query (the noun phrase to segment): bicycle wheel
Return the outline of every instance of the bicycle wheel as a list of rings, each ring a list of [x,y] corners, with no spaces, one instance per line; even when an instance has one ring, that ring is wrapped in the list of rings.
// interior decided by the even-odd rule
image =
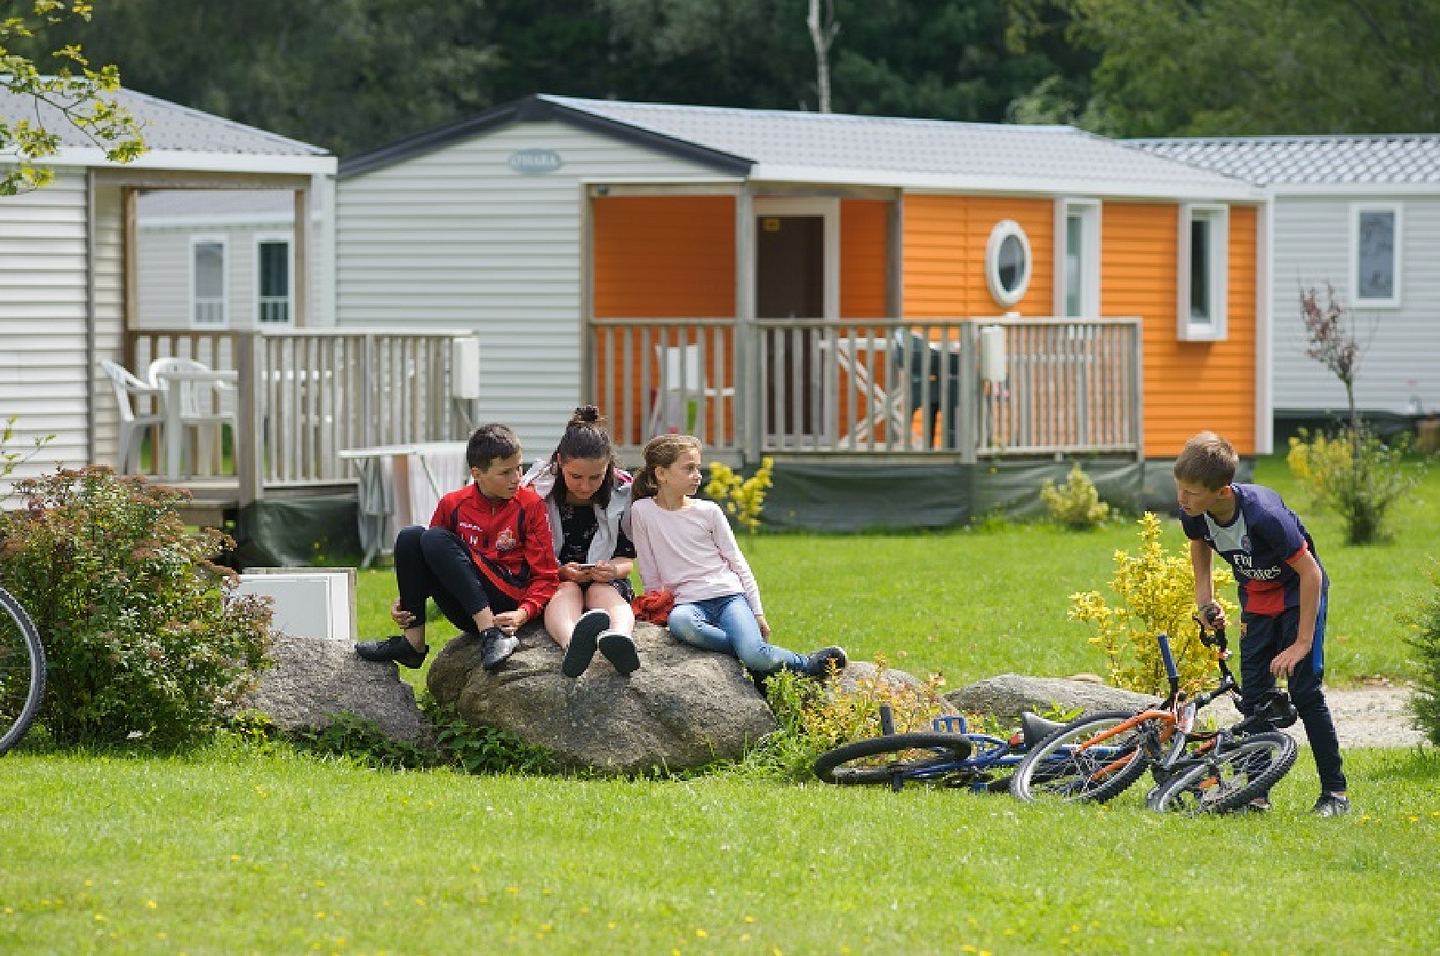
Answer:
[[[7,752],[22,738],[38,714],[44,694],[46,677],[45,658],[38,631],[23,607],[8,591],[0,587],[0,606],[4,606],[0,618],[0,754]]]
[[[1137,716],[1132,712],[1103,712],[1075,720],[1046,737],[1026,754],[1011,779],[1010,793],[1022,800],[1057,798],[1072,802],[1087,800],[1101,802],[1116,796],[1142,775],[1150,760],[1141,745],[1145,735],[1156,731],[1161,723],[1157,717],[1139,723],[1103,740],[1095,739]]]
[[[920,780],[941,778],[957,769],[970,755],[972,748],[970,740],[963,735],[929,732],[914,732],[869,738],[843,745],[821,755],[815,760],[814,773],[823,782],[843,785],[891,783],[898,778]]]
[[[1176,812],[1189,815],[1226,812],[1241,809],[1253,799],[1264,796],[1291,769],[1297,758],[1298,748],[1294,740],[1283,733],[1268,732],[1243,737],[1225,746],[1217,753],[1200,757],[1192,765],[1179,768],[1151,799],[1151,807],[1162,812]]]

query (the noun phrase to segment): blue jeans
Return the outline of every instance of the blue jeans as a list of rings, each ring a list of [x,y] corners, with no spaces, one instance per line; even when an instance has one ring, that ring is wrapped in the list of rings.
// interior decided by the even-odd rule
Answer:
[[[768,675],[785,667],[801,669],[806,659],[801,655],[768,643],[762,635],[756,618],[743,594],[737,594],[674,606],[668,620],[668,626],[673,636],[684,643],[706,650],[729,653],[737,657],[749,670]]]
[[[1324,792],[1343,792],[1347,787],[1337,733],[1321,687],[1324,671],[1323,644],[1328,607],[1328,593],[1321,592],[1311,652],[1296,667],[1288,681],[1288,690],[1305,730]],[[1274,657],[1295,641],[1298,629],[1299,608],[1290,608],[1278,616],[1242,615],[1245,631],[1241,643],[1241,707],[1246,714],[1253,713],[1259,696],[1277,685],[1269,667]]]

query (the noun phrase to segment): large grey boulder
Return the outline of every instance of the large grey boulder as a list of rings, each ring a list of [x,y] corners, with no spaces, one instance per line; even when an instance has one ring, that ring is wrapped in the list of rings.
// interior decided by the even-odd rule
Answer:
[[[1062,711],[1081,710],[1085,715],[1108,710],[1137,710],[1159,703],[1159,698],[1093,682],[1059,678],[1038,678],[1006,673],[947,693],[946,699],[961,711],[997,717],[1004,721],[1017,720],[1023,711],[1041,713],[1056,709]]]
[[[493,673],[482,669],[479,638],[462,634],[446,644],[431,664],[427,686],[440,703],[453,706],[461,717],[473,725],[499,728],[551,751],[564,769],[593,768],[607,773],[630,774],[661,768],[676,770],[700,766],[722,758],[739,759],[748,744],[778,728],[766,703],[739,662],[729,655],[698,650],[672,639],[667,630],[640,622],[634,634],[642,666],[625,679],[598,653],[587,671],[574,680],[560,674],[562,653],[537,621],[519,630],[520,648]]]
[[[258,673],[259,685],[240,702],[240,706],[267,714],[276,726],[284,730],[325,727],[343,712],[375,723],[386,736],[401,742],[423,744],[432,737],[432,727],[418,707],[412,687],[399,678],[396,664],[367,662],[358,657],[351,642],[274,633],[270,650],[273,666]]]

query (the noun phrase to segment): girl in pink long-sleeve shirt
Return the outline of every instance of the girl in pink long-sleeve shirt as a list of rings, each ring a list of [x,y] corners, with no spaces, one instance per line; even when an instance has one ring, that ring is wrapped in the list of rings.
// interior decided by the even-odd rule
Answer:
[[[814,677],[824,676],[832,663],[837,671],[847,665],[845,651],[832,646],[804,655],[772,645],[757,583],[718,504],[693,498],[701,482],[701,443],[694,436],[665,434],[650,440],[644,448],[644,466],[635,478],[630,517],[641,577],[646,591],[670,590],[676,602],[667,622],[673,637],[699,648],[733,654],[750,670],[762,675],[788,669]]]

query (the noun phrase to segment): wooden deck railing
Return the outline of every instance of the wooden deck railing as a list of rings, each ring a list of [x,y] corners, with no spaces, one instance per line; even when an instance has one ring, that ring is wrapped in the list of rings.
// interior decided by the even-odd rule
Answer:
[[[1139,455],[1142,445],[1140,320],[993,319],[916,322],[895,320],[760,320],[743,326],[730,319],[635,319],[593,319],[587,375],[590,396],[610,416],[623,455],[631,460],[648,438],[665,431],[695,433],[711,453],[751,460],[773,453],[957,456],[965,462],[988,456],[1095,452]]]
[[[259,497],[265,489],[315,486],[352,481],[355,475],[338,453],[347,448],[414,442],[464,440],[472,427],[470,402],[455,399],[454,343],[473,336],[446,331],[393,333],[318,329],[250,332],[132,331],[126,335],[126,364],[143,377],[151,360],[169,356],[191,357],[215,369],[237,371],[236,418],[232,460],[242,503]]]

